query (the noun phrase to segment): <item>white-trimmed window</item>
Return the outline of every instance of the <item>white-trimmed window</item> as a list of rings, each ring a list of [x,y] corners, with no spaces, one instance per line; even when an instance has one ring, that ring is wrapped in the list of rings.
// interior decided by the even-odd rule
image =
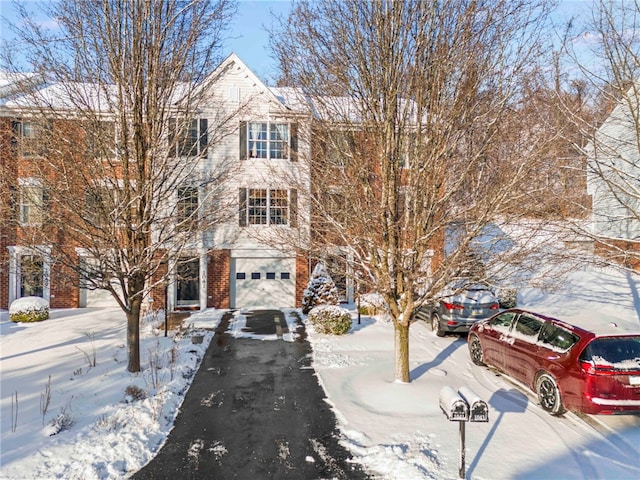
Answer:
[[[35,226],[43,224],[44,214],[44,210],[47,199],[46,191],[42,185],[36,181],[21,183],[20,187],[19,204],[19,211],[20,223],[23,225],[33,225]]]
[[[240,127],[240,159],[290,160],[295,162],[297,150],[297,124],[285,122],[274,122],[263,121],[259,122],[241,122]]]
[[[37,157],[45,155],[46,151],[47,138],[50,129],[47,123],[33,120],[19,120],[14,122],[14,129],[19,141],[20,155],[23,157]]]
[[[256,225],[289,225],[292,227],[296,227],[297,190],[254,188],[241,188],[239,192],[239,226]]]
[[[197,220],[197,215],[199,203],[198,196],[198,187],[187,185],[178,188],[177,192],[176,223],[178,230],[190,230]]]

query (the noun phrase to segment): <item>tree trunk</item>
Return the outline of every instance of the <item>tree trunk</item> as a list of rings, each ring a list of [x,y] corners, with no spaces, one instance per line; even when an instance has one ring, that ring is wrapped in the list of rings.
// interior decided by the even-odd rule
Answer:
[[[409,324],[394,323],[395,343],[395,381],[399,382],[408,383],[410,382],[409,369]]]
[[[140,301],[134,301],[131,309],[127,314],[127,336],[128,358],[128,371],[134,373],[141,371],[140,356]]]

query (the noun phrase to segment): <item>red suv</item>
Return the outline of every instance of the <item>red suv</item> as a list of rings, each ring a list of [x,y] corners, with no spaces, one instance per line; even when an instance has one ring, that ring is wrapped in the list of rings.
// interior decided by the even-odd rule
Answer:
[[[594,328],[577,326],[557,319],[518,309],[509,309],[476,323],[471,327],[468,337],[468,344],[471,360],[477,365],[491,365],[531,388],[537,395],[542,408],[554,415],[561,415],[566,409],[592,414],[640,413],[640,329],[630,333],[606,321]]]

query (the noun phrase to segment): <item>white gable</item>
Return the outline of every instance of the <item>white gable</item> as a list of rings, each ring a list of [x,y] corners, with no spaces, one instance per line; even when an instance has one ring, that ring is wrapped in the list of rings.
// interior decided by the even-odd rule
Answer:
[[[627,93],[614,109],[611,114],[598,130],[593,141],[588,148],[588,170],[587,175],[588,193],[592,195],[593,222],[594,234],[626,240],[640,240],[640,159],[639,140],[640,130],[637,122],[640,114],[640,79]]]

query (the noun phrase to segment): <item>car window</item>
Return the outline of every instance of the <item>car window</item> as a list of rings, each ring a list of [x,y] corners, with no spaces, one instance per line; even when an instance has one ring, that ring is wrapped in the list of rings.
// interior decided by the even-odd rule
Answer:
[[[571,332],[566,329],[552,323],[546,322],[541,331],[539,340],[547,347],[561,352],[566,352],[580,339],[577,335]]]
[[[519,316],[515,325],[515,332],[520,335],[529,338],[536,339],[541,328],[543,323],[542,321],[534,317],[523,314]]]
[[[580,356],[580,360],[587,361],[593,361],[600,365],[607,365],[619,370],[637,370],[640,366],[640,336],[597,338],[588,345]]]
[[[508,332],[511,327],[513,320],[517,314],[514,312],[505,312],[492,318],[489,323],[494,329]]]

